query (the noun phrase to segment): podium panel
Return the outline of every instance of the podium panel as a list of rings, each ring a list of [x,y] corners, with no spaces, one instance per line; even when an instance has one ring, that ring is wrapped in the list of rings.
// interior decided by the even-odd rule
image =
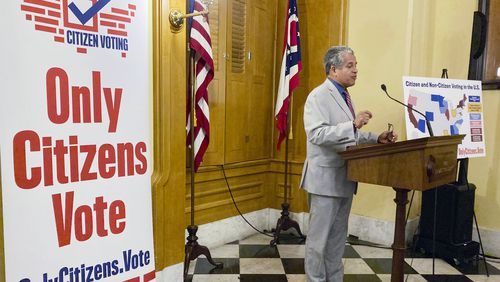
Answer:
[[[395,202],[396,206],[394,241],[392,246],[393,252],[391,282],[402,282],[404,277],[405,232],[405,216],[408,190],[416,190],[423,191],[443,185],[454,181],[456,177],[457,167],[456,159],[458,146],[465,135],[456,135],[452,136],[430,137],[388,144],[364,145],[350,147],[346,151],[338,153],[347,163],[347,175],[349,180],[393,187],[396,192]]]
[[[430,137],[388,144],[363,145],[350,147],[344,152],[339,153],[344,159],[348,161],[348,179],[355,181],[360,182],[407,189],[424,191],[454,181],[456,177],[457,165],[456,159],[457,153],[457,147],[465,135],[453,135],[455,136]]]

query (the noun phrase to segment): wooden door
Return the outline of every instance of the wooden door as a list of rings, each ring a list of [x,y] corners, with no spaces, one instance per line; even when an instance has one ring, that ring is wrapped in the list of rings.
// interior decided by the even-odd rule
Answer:
[[[227,0],[218,0],[209,5],[209,22],[212,44],[212,49],[214,64],[214,78],[210,84],[208,89],[209,97],[210,121],[210,142],[207,151],[204,156],[202,165],[218,165],[223,164],[224,160],[225,112],[226,75],[226,58],[225,54],[226,50]]]
[[[250,8],[250,33],[248,37],[248,43],[249,49],[246,54],[247,64],[247,68],[250,70],[248,91],[247,114],[247,120],[249,121],[248,134],[249,135],[246,154],[246,160],[252,160],[270,158],[271,154],[273,118],[274,107],[273,102],[273,70],[275,58],[274,59],[275,12],[275,8],[277,4],[275,0],[263,0],[259,1],[251,1]]]
[[[228,10],[228,51],[230,55],[227,68],[226,117],[226,148],[225,157],[226,163],[231,163],[269,158],[271,154],[271,142],[273,107],[273,80],[275,21],[276,0],[262,0],[258,1],[240,0],[229,1]]]
[[[227,73],[226,77],[227,81],[226,96],[226,110],[225,163],[233,163],[245,160],[246,145],[249,141],[248,127],[250,126],[248,123],[248,86],[249,72],[246,62],[246,56],[249,30],[248,25],[248,12],[249,0],[232,0],[228,2],[228,14],[227,45]]]

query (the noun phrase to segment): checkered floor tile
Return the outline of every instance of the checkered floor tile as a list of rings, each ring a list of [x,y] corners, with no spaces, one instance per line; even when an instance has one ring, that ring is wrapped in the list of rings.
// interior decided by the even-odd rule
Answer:
[[[305,241],[296,237],[283,235],[280,240],[280,244],[275,247],[269,245],[271,238],[264,235],[258,234],[243,240],[224,245],[218,248],[211,249],[211,254],[215,261],[224,263],[224,267],[220,269],[214,268],[203,256],[190,263],[188,281],[221,282],[243,281],[248,282],[278,282],[282,281],[299,282],[305,281],[304,262]],[[488,262],[489,277],[486,276],[486,271],[482,261],[458,265],[452,264],[440,259],[436,259],[433,266],[432,258],[428,258],[421,254],[414,254],[408,250],[405,261],[405,279],[409,282],[429,281],[434,282],[444,281],[457,282],[500,282],[500,263]],[[392,250],[352,244],[346,244],[343,262],[344,266],[344,282],[351,282],[390,281]]]

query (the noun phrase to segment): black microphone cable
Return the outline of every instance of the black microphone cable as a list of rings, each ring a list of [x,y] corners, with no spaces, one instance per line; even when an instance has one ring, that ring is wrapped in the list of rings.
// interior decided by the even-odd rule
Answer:
[[[419,114],[423,116],[426,123],[427,128],[431,137],[434,136],[432,128],[430,124],[430,122],[425,115],[421,112],[417,110],[411,106],[409,106],[392,97],[388,94],[386,85],[385,84],[381,84],[381,88],[388,97],[392,100]]]
[[[226,185],[227,188],[229,192],[234,206],[241,217],[249,226],[259,233],[264,235],[270,237],[274,238],[274,236],[270,235],[265,232],[258,229],[247,220],[241,212],[236,203],[226,175],[224,165],[220,165],[220,166],[222,169],[223,174]]]

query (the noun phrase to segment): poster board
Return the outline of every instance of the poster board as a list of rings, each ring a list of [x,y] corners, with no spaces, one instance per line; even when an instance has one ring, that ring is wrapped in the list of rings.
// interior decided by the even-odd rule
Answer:
[[[429,120],[435,136],[465,134],[466,136],[458,148],[457,159],[465,158],[482,157],[486,155],[484,132],[484,116],[482,102],[482,94],[481,81],[446,79],[422,77],[403,77],[404,100],[406,104],[423,113]],[[424,117],[406,108],[405,113],[407,140],[429,136]]]
[[[155,277],[153,243],[151,185],[151,142],[149,106],[149,80],[150,76],[148,35],[149,21],[149,2],[132,0],[122,1],[100,0],[20,0],[5,2],[0,20],[3,42],[0,46],[2,87],[0,110],[0,144],[6,281],[89,281],[153,281]]]

